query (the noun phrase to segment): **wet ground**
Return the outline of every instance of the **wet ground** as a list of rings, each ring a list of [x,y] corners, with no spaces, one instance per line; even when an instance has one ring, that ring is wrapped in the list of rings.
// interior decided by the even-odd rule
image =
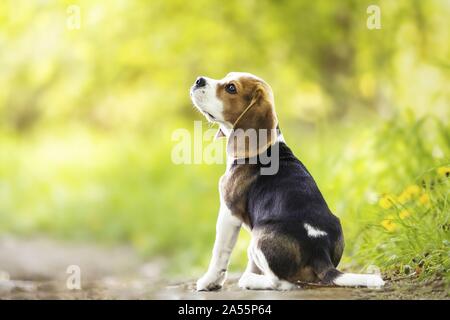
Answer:
[[[128,248],[100,248],[91,244],[81,245],[64,244],[46,239],[18,239],[0,236],[0,299],[255,299],[259,300],[270,299],[450,299],[442,280],[436,279],[421,283],[413,277],[387,279],[387,285],[382,289],[350,288],[327,287],[308,284],[300,284],[297,290],[286,292],[262,291],[245,291],[237,287],[238,274],[232,274],[223,289],[217,292],[195,292],[195,279],[166,280],[163,274],[166,264],[164,260],[142,261]],[[69,289],[67,285],[69,278],[69,288],[73,283],[73,271],[68,266],[79,266],[81,282],[81,289]]]

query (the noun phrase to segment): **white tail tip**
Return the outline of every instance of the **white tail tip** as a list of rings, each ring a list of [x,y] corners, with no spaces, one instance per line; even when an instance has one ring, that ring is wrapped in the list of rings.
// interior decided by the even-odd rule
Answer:
[[[336,286],[360,286],[372,288],[378,288],[383,287],[385,283],[381,277],[381,276],[374,274],[362,274],[344,273],[336,278],[333,282]]]

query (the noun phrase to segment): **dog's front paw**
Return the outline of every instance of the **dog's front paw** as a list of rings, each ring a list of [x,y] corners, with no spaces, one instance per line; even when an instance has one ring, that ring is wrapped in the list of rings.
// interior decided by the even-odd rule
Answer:
[[[196,286],[197,291],[215,291],[221,289],[225,281],[226,277],[226,272],[227,271],[224,270],[217,272],[212,272],[208,271],[205,275],[198,280]]]

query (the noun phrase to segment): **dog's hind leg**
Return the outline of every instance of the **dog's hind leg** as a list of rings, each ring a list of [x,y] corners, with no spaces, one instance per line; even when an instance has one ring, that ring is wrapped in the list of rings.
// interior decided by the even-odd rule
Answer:
[[[262,270],[258,268],[254,261],[255,257],[254,249],[253,247],[253,243],[251,243],[248,249],[248,264],[246,269],[244,273],[241,277],[238,283],[239,287],[243,289],[256,290],[270,290],[274,287],[276,280],[268,276],[264,275]]]
[[[282,291],[291,290],[297,287],[292,283],[281,279],[276,276],[270,268],[264,253],[256,246],[253,239],[248,249],[248,254],[249,262],[246,270],[240,279],[238,284],[242,289],[257,290],[278,290]]]

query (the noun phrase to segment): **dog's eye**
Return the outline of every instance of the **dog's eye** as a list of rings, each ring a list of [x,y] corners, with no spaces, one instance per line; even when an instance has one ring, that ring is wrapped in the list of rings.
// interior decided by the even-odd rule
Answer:
[[[236,94],[237,92],[236,88],[234,84],[229,84],[227,85],[226,85],[225,89],[228,93],[232,94]]]

